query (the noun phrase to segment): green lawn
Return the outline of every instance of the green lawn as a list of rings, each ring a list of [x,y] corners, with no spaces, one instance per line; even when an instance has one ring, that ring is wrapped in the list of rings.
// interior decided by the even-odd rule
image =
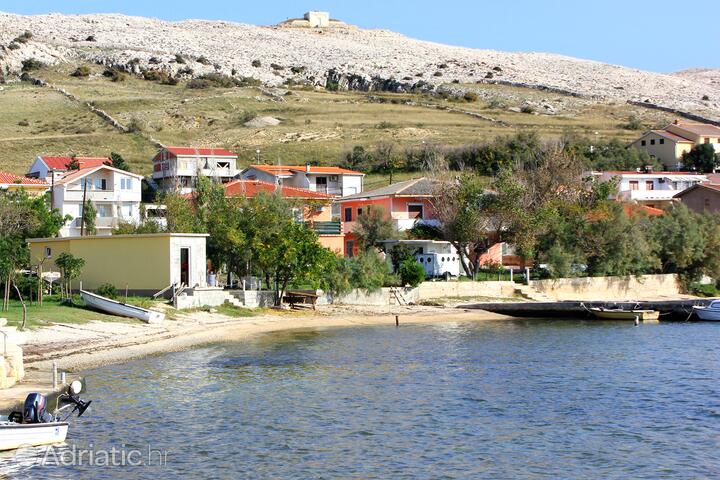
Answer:
[[[81,324],[93,321],[122,322],[140,322],[137,320],[104,314],[86,308],[81,300],[76,296],[73,306],[61,303],[56,296],[45,298],[42,307],[36,303],[27,305],[28,319],[27,324],[28,328],[36,328],[55,323],[66,323]],[[20,327],[22,320],[22,308],[20,302],[16,300],[11,300],[9,312],[0,312],[0,317],[8,318],[8,325]],[[134,303],[133,299],[129,299],[130,303]]]

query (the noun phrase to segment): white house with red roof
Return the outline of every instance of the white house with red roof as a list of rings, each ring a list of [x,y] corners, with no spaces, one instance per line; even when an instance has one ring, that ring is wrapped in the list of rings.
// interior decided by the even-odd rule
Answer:
[[[668,204],[679,193],[700,183],[708,182],[708,176],[691,172],[655,172],[650,169],[639,169],[639,171],[619,171],[591,172],[596,177],[601,181],[618,181],[617,193],[614,198],[620,201],[636,202],[648,207],[661,207]]]
[[[237,155],[225,149],[217,148],[169,147],[164,147],[158,151],[153,160],[153,172],[152,177],[162,191],[177,191],[183,194],[193,192],[198,177],[202,176],[214,179],[221,183],[226,183],[238,176],[237,163]]]
[[[695,145],[704,144],[712,144],[716,152],[720,154],[720,127],[713,125],[676,119],[673,123],[662,129],[648,131],[631,144],[634,148],[646,151],[651,157],[656,158],[671,170],[680,170],[682,166],[682,158],[683,154],[690,151]]]
[[[69,166],[76,161],[80,169],[99,166],[107,163],[111,164],[111,159],[107,157],[51,156],[47,156],[43,155],[36,158],[26,175],[27,177],[40,179],[50,184],[64,176],[70,170]]]
[[[140,223],[141,184],[143,176],[128,172],[106,165],[98,165],[70,172],[56,181],[52,187],[52,207],[60,210],[62,216],[69,216],[70,220],[64,225],[60,232],[61,237],[79,236],[81,232],[81,220],[83,208],[83,198],[87,202],[91,202],[95,209],[97,217],[95,223],[97,235],[109,235],[120,221]]]
[[[342,197],[359,193],[363,191],[364,173],[337,167],[314,166],[308,164],[299,166],[252,165],[244,169],[240,174],[241,179],[258,180],[278,185],[284,185],[304,189],[337,197]]]
[[[23,176],[19,176],[11,173],[0,171],[0,191],[11,191],[24,190],[29,196],[38,196],[43,194],[49,190],[50,186],[44,181],[39,179],[29,178]]]

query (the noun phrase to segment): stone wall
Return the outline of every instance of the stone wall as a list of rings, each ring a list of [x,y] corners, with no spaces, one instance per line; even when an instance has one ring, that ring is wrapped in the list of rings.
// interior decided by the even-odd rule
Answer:
[[[418,288],[418,300],[426,300],[435,298],[452,297],[513,297],[515,286],[514,282],[505,281],[467,282],[423,282]]]
[[[0,389],[10,388],[24,378],[23,351],[17,344],[22,342],[16,327],[10,327],[6,326],[7,320],[3,318],[0,321],[0,348],[3,355],[0,359]]]
[[[551,279],[530,282],[530,286],[535,290],[555,300],[625,300],[658,299],[665,297],[676,297],[681,291],[677,276],[673,274],[666,275],[647,275],[639,277],[602,277]]]

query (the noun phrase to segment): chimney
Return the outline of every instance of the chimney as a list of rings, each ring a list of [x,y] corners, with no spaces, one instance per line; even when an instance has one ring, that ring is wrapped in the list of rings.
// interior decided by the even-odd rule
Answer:
[[[310,163],[306,163],[305,168],[306,173],[310,173],[311,169],[311,167]]]

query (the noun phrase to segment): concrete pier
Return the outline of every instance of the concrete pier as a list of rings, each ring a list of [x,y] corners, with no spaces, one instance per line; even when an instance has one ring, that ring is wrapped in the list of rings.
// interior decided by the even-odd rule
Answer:
[[[660,320],[665,321],[682,321],[688,319],[695,305],[702,306],[708,305],[713,299],[702,299],[698,298],[686,300],[660,300],[638,301],[581,301],[531,302],[493,302],[458,305],[458,308],[483,310],[521,318],[587,318],[592,316],[587,309],[594,307],[601,307],[613,309],[633,309],[656,310],[661,313]],[[690,319],[697,319],[695,315]]]

